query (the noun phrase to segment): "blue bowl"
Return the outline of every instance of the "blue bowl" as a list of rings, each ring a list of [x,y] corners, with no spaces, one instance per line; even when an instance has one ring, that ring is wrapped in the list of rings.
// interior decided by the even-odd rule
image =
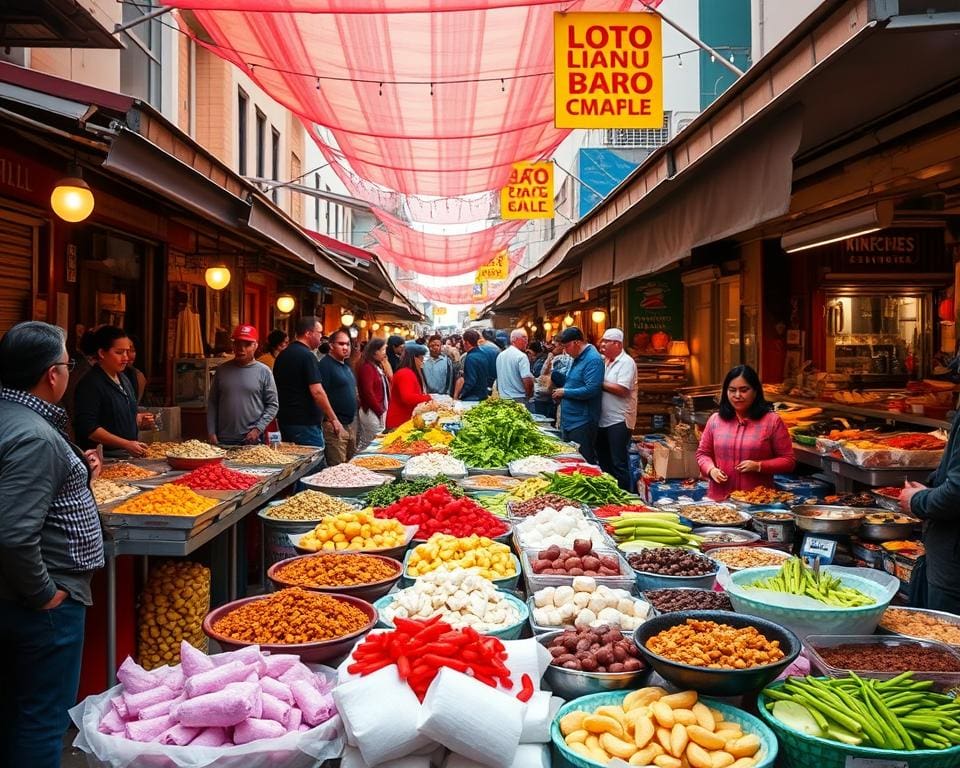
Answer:
[[[553,718],[551,728],[552,755],[554,768],[602,768],[602,764],[582,757],[568,748],[560,731],[559,722],[562,717],[572,711],[594,712],[600,706],[621,704],[624,698],[629,694],[630,690],[592,694],[571,701],[561,707]],[[725,722],[732,722],[738,724],[745,734],[755,734],[760,738],[761,745],[756,757],[756,768],[773,768],[778,752],[777,738],[771,729],[757,718],[729,704],[707,698],[701,698],[700,701],[722,713]]]
[[[481,632],[483,635],[496,637],[505,640],[513,640],[519,638],[525,625],[529,619],[529,610],[525,602],[508,592],[503,592],[504,599],[517,609],[521,617],[516,623],[500,629]],[[386,618],[383,612],[395,600],[397,592],[383,596],[374,603],[378,611],[378,627],[393,629],[394,625]]]

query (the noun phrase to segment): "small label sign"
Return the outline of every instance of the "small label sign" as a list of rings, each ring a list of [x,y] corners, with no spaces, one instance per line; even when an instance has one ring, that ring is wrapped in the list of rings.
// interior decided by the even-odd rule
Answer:
[[[801,551],[801,556],[812,561],[818,556],[822,565],[830,564],[833,560],[836,552],[837,542],[833,540],[810,536],[805,536]]]

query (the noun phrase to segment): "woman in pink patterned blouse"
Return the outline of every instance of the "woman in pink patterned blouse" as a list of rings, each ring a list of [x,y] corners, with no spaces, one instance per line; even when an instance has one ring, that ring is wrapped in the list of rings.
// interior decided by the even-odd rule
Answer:
[[[772,487],[774,474],[792,472],[796,465],[790,436],[782,420],[776,415],[764,397],[761,383],[755,369],[741,364],[728,372],[723,383],[719,412],[710,417],[702,434],[696,456],[702,474],[710,479],[708,497],[718,501],[728,498],[732,491],[749,490],[762,485]]]

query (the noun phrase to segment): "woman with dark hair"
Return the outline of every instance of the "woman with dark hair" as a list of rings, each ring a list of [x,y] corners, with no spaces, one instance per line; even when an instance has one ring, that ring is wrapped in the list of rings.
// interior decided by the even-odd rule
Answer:
[[[358,401],[359,405],[358,422],[357,450],[361,451],[368,446],[375,436],[384,430],[389,397],[390,384],[383,367],[387,356],[386,340],[376,337],[369,340],[364,348],[357,372]]]
[[[146,385],[146,376],[141,370],[135,367],[138,343],[136,337],[128,334],[129,346],[129,352],[127,365],[123,370],[123,374],[129,379],[133,385],[137,398],[138,403],[142,400]]]
[[[432,398],[427,392],[422,370],[424,358],[428,351],[426,346],[412,342],[407,342],[398,369],[394,372],[391,384],[389,403],[385,423],[386,429],[394,429],[412,418],[414,408],[420,403],[429,402]]]
[[[772,486],[774,474],[792,472],[796,465],[790,436],[782,420],[773,412],[770,404],[765,400],[761,382],[755,370],[749,366],[739,364],[728,372],[722,386],[719,412],[711,416],[704,429],[696,454],[701,473],[710,479],[708,497],[717,501],[725,499],[735,490],[750,490],[761,485]]]
[[[114,455],[130,454],[139,457],[145,455],[147,446],[138,440],[139,429],[152,429],[154,416],[149,413],[138,413],[136,392],[129,378],[123,374],[129,360],[131,345],[129,337],[122,329],[114,326],[104,326],[95,331],[93,343],[97,361],[90,372],[79,381],[75,394],[75,410],[73,422],[76,441],[85,449],[103,445],[107,452]]]
[[[268,334],[264,352],[257,360],[262,363],[272,370],[277,356],[288,346],[289,342],[288,334],[284,331],[279,329],[275,329]]]

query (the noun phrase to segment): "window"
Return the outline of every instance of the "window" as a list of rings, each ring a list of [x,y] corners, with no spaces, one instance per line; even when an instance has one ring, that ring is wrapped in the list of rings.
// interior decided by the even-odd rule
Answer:
[[[319,232],[320,226],[320,198],[319,195],[314,196],[314,230]],[[320,174],[315,172],[314,177],[315,186],[316,190],[320,190]]]
[[[280,145],[280,134],[275,128],[271,128],[271,162],[272,174],[271,178],[275,181],[279,181]],[[278,203],[279,189],[275,184],[271,193],[274,204]]]
[[[255,171],[257,178],[262,179],[266,177],[265,165],[266,159],[266,150],[265,146],[266,136],[266,117],[258,108],[256,111],[256,166]]]
[[[604,133],[603,144],[608,147],[621,148],[632,148],[655,149],[670,141],[670,126],[672,114],[670,111],[664,111],[662,127],[647,129],[606,129]]]
[[[238,88],[238,115],[237,132],[238,154],[237,167],[239,175],[244,176],[247,174],[248,135],[248,104],[249,100],[247,95],[243,90]]]
[[[325,213],[325,217],[324,224],[327,236],[331,235],[331,203],[328,197],[326,201]],[[325,185],[325,191],[329,193],[330,189],[328,185]]]
[[[122,33],[125,39],[126,46],[120,53],[120,87],[122,92],[147,102],[159,110],[161,106],[161,74],[160,70],[161,50],[161,19],[155,18],[147,20],[127,29]],[[122,3],[122,21],[126,23],[140,20],[157,5],[153,0],[144,0],[139,3]]]

